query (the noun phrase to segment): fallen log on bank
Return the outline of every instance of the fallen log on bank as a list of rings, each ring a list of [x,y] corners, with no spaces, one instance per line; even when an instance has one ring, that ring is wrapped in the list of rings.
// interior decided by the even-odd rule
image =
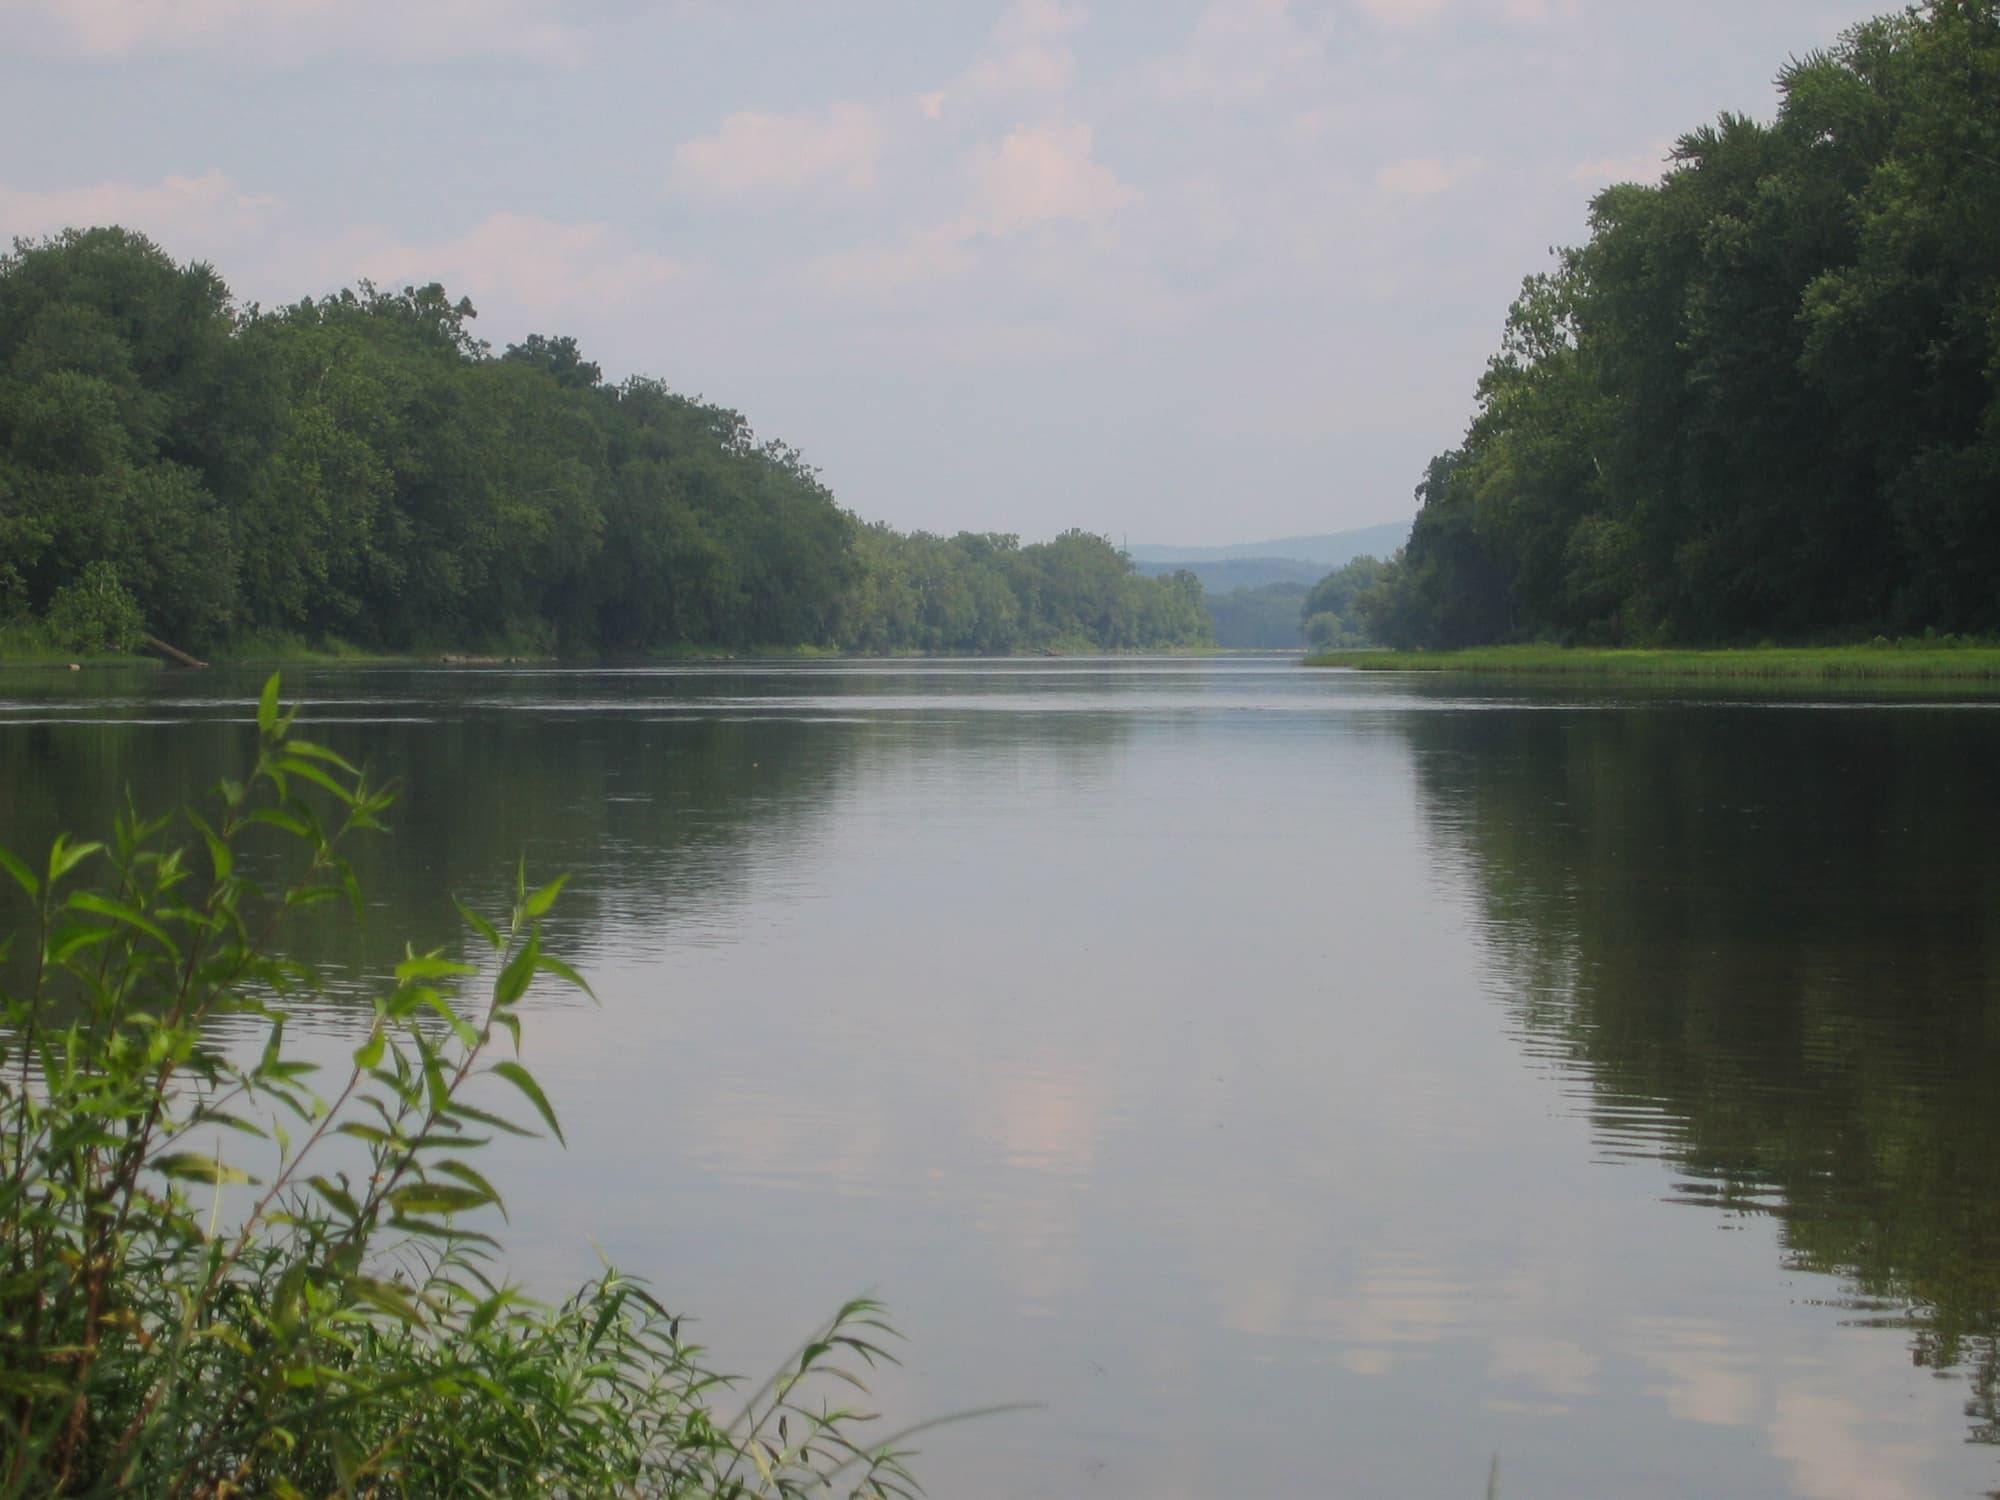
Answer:
[[[148,636],[143,639],[142,644],[175,664],[188,668],[205,669],[209,664],[156,637]]]

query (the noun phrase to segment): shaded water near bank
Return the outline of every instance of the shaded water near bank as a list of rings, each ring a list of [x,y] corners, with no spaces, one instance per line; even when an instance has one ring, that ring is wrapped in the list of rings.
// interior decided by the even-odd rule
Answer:
[[[590,1269],[593,1243],[696,1314],[724,1362],[760,1374],[846,1295],[881,1294],[913,1341],[882,1400],[911,1417],[1025,1397],[1043,1408],[927,1437],[921,1472],[935,1496],[1479,1495],[1497,1452],[1504,1495],[1923,1497],[2000,1489],[1995,1345],[2000,1279],[2000,707],[1516,690],[1236,660],[723,665],[620,672],[321,670],[288,674],[315,736],[405,785],[394,837],[363,852],[367,931],[311,930],[305,943],[347,989],[403,949],[456,942],[450,894],[496,904],[524,851],[532,873],[576,872],[555,935],[599,990],[601,1009],[554,992],[532,1007],[526,1050],[564,1116],[572,1147],[521,1146],[493,1165],[511,1200],[519,1271],[551,1288]],[[0,676],[0,843],[36,849],[58,826],[97,831],[126,786],[143,807],[179,800],[247,755],[257,678],[218,674]],[[360,1034],[358,1011],[337,999],[305,1021],[331,1054]]]

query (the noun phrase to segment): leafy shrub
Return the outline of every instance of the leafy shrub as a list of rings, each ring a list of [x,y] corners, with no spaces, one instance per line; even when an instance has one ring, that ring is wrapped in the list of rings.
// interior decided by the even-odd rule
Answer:
[[[144,618],[135,599],[121,584],[114,565],[100,561],[87,565],[78,579],[55,590],[46,613],[46,625],[53,642],[64,649],[84,653],[127,650],[141,641],[146,634]]]
[[[712,1410],[727,1388],[645,1287],[610,1270],[555,1307],[500,1280],[489,1222],[501,1194],[472,1163],[492,1133],[561,1132],[547,1098],[518,1060],[519,1008],[533,981],[584,982],[542,945],[541,924],[564,882],[529,889],[522,871],[512,909],[498,922],[463,911],[495,974],[476,1007],[458,989],[476,970],[437,953],[407,955],[375,1001],[367,1035],[323,1092],[284,1040],[288,1013],[322,993],[316,974],[273,947],[290,914],[325,899],[360,898],[342,846],[379,823],[392,798],[334,752],[295,735],[272,677],[258,707],[260,750],[247,783],[223,782],[209,815],[121,816],[107,845],[59,839],[37,868],[0,849],[0,864],[32,903],[33,921],[0,956],[0,983],[0,1497],[67,1495],[170,1497],[690,1496],[905,1495],[911,1489],[895,1439],[864,1448],[858,1414],[814,1398],[823,1381],[886,1358],[876,1305],[853,1302],[730,1422]],[[512,1115],[473,1105],[467,1087],[481,1079],[520,1101]],[[266,1038],[260,1051],[229,1045],[219,1025]]]

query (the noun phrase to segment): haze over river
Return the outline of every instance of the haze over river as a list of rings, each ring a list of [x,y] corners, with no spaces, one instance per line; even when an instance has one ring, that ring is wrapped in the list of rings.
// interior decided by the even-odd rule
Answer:
[[[552,1292],[610,1258],[689,1312],[724,1366],[762,1376],[847,1296],[881,1295],[910,1343],[876,1392],[898,1420],[1026,1399],[1041,1407],[922,1436],[917,1472],[937,1499],[1481,1495],[1497,1453],[1502,1497],[1794,1496],[1891,1500],[2000,1490],[1995,1342],[2000,1276],[2000,706],[1528,692],[1305,669],[1283,659],[682,665],[625,671],[290,669],[309,734],[403,784],[394,835],[362,850],[367,932],[307,934],[343,992],[299,1025],[331,1059],[363,1034],[353,991],[403,949],[458,942],[450,895],[498,908],[524,852],[531,880],[573,870],[550,940],[592,980],[602,1004],[551,989],[530,1000],[525,1053],[565,1121],[570,1149],[526,1142],[483,1164],[509,1197],[514,1270]],[[248,762],[258,674],[10,674],[0,680],[0,844],[39,852],[59,826],[98,835],[125,786],[144,808],[171,805]]]

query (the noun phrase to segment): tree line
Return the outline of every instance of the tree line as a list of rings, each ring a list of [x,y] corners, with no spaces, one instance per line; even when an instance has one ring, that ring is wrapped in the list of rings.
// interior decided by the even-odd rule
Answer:
[[[146,631],[198,650],[262,636],[394,650],[483,645],[578,655],[765,646],[976,652],[1204,645],[1211,625],[1193,577],[1141,578],[1107,539],[1075,529],[1043,544],[994,533],[942,538],[863,523],[841,506],[796,448],[757,437],[743,416],[641,376],[610,383],[569,337],[533,335],[497,354],[472,332],[475,308],[436,285],[391,291],[367,284],[273,309],[238,305],[211,266],[177,263],[144,235],[117,227],[68,230],[0,256],[0,627],[103,647]]]
[[[1439,648],[1528,638],[1602,645],[1864,638],[1876,632],[2000,632],[2000,0],[1936,0],[1850,29],[1834,47],[1791,60],[1778,77],[1782,104],[1772,124],[1730,114],[1680,139],[1659,182],[1612,186],[1591,203],[1587,244],[1559,252],[1554,270],[1528,278],[1478,390],[1477,411],[1461,444],[1429,463],[1410,544],[1364,601],[1369,630],[1393,645]]]

